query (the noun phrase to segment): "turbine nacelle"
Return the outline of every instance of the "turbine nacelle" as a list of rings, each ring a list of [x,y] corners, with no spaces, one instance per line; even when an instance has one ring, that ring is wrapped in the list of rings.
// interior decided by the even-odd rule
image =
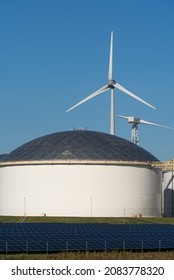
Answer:
[[[114,85],[116,84],[115,80],[109,80],[108,83],[108,88],[114,89]]]
[[[128,118],[128,123],[131,124],[140,124],[141,123],[141,119],[137,117],[133,117],[131,116],[129,117]]]

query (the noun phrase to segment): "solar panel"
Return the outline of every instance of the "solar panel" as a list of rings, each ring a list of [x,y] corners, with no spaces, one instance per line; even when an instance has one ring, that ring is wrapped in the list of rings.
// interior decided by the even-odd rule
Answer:
[[[115,250],[151,250],[174,249],[174,225],[166,224],[90,224],[82,223],[80,224],[68,223],[0,223],[0,253],[7,252],[48,252],[71,251],[95,251],[100,250],[104,251]]]

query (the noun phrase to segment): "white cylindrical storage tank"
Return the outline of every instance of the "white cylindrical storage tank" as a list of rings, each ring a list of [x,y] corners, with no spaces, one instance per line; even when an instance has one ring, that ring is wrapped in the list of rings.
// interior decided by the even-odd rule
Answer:
[[[25,215],[32,216],[38,216],[42,215],[53,216],[86,217],[108,217],[139,216],[152,217],[161,216],[161,184],[162,180],[161,175],[161,169],[154,168],[151,163],[157,160],[154,156],[138,146],[122,138],[103,133],[87,131],[70,131],[66,132],[61,132],[41,137],[23,145],[9,154],[1,161],[0,170],[0,215],[6,215],[21,216]]]
[[[174,217],[174,171],[165,171],[163,174],[163,205],[164,217]]]

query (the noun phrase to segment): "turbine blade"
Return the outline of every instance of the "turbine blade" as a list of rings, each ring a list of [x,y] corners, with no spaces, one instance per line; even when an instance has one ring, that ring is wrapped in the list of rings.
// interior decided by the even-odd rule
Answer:
[[[126,116],[120,115],[119,114],[114,114],[114,116],[116,116],[116,117],[124,118],[124,119],[129,119],[129,117]],[[111,115],[111,113],[108,112],[102,112],[103,113]],[[100,111],[101,112],[101,111]]]
[[[156,109],[156,108],[142,99],[129,91],[119,84],[117,83],[116,83],[112,85],[115,85],[113,86],[120,90],[132,97],[136,99],[150,107],[154,109]]]
[[[113,64],[113,32],[112,30],[111,35],[110,47],[110,51],[109,66],[108,79],[109,81],[112,80],[112,76]]]
[[[76,104],[67,110],[66,112],[68,112],[78,106],[92,98],[98,95],[98,94],[102,94],[101,93],[106,91],[110,89],[109,88],[108,85],[105,85],[105,86],[96,91],[87,97]]]
[[[140,124],[145,124],[159,127],[170,129],[174,130],[174,128],[173,128],[166,126],[154,123],[146,121],[141,119],[140,122]]]
[[[115,114],[115,116],[126,119],[130,118],[129,117],[121,115]]]

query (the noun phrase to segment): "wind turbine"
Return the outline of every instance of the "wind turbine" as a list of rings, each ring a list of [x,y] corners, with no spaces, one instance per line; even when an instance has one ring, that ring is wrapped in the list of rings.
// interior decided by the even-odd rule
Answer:
[[[128,120],[128,124],[132,125],[131,142],[133,142],[135,144],[139,145],[139,139],[138,130],[138,126],[139,124],[143,124],[155,126],[164,128],[171,129],[173,130],[174,128],[173,128],[166,126],[154,123],[147,121],[144,120],[137,117],[130,116],[126,116],[120,115],[115,114],[115,116],[126,119]]]
[[[108,81],[107,85],[104,86],[93,93],[70,108],[65,112],[68,112],[78,106],[96,96],[102,93],[111,89],[111,98],[110,125],[110,134],[115,135],[115,110],[114,93],[114,89],[116,88],[130,96],[145,104],[150,107],[154,109],[156,109],[156,108],[139,97],[129,91],[122,86],[114,80],[113,79],[113,31],[111,32],[110,49],[109,64]]]

